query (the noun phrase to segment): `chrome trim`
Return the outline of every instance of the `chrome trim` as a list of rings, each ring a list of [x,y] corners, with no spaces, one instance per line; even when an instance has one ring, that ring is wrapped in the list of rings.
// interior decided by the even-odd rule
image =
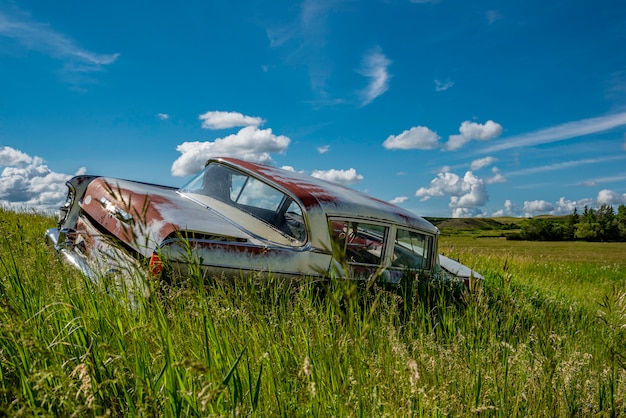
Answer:
[[[46,231],[45,236],[45,242],[56,250],[56,252],[62,256],[64,261],[78,269],[87,277],[92,280],[96,280],[97,276],[89,266],[85,257],[74,250],[72,245],[66,241],[60,242],[62,238],[64,241],[67,236],[67,229],[51,228]]]
[[[119,220],[125,223],[129,224],[133,222],[133,217],[129,213],[115,205],[105,197],[101,197],[99,201],[103,208],[113,216]]]

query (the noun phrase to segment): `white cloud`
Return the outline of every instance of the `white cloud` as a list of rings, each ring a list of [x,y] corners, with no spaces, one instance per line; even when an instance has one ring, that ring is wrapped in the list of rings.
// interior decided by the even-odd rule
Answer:
[[[361,92],[361,105],[364,106],[368,104],[387,91],[390,77],[388,70],[391,62],[380,50],[380,48],[375,48],[367,53],[364,59],[362,67],[358,72],[371,80],[366,88],[366,89]]]
[[[417,197],[421,197],[421,201],[429,200],[432,197],[450,195],[449,208],[462,208],[471,209],[476,212],[474,209],[479,206],[484,206],[488,199],[488,194],[483,180],[475,176],[471,171],[467,171],[462,179],[458,175],[448,172],[438,174],[436,178],[432,180],[428,188],[423,187],[417,190],[415,194]],[[459,214],[464,211],[455,211]]]
[[[357,183],[363,180],[363,176],[360,174],[358,174],[354,168],[351,168],[347,170],[339,170],[335,169],[325,170],[314,170],[311,176],[332,182],[345,185],[349,185]]]
[[[532,201],[525,201],[523,205],[523,209],[526,217],[531,217],[540,214],[544,214],[554,210],[554,206],[550,203],[544,200],[536,200]]]
[[[464,120],[459,128],[460,134],[450,136],[446,146],[447,150],[457,150],[471,140],[487,141],[497,137],[502,133],[502,126],[492,120],[488,120],[485,124],[481,124]]]
[[[504,204],[504,208],[499,210],[498,210],[492,214],[492,217],[511,216],[519,216],[519,212],[516,206],[511,200],[507,199]]]
[[[570,214],[573,213],[574,209],[580,206],[578,202],[567,199],[564,197],[560,197],[560,199],[555,203],[554,208],[551,214],[556,215]]]
[[[171,173],[175,176],[184,176],[196,173],[202,169],[209,158],[217,156],[227,156],[268,164],[272,162],[271,153],[281,153],[286,150],[290,142],[288,137],[281,135],[274,135],[270,128],[261,130],[254,126],[246,126],[236,133],[223,138],[219,138],[213,141],[199,142],[185,142],[177,146],[177,150],[183,154],[172,164]]]
[[[170,119],[170,115],[163,113],[158,113],[157,116],[160,120],[166,120]]]
[[[0,149],[0,166],[4,167],[0,176],[0,204],[13,208],[30,208],[41,211],[52,211],[57,210],[65,200],[67,193],[65,182],[74,176],[51,171],[40,157],[32,157],[18,150],[5,146]],[[81,168],[74,175],[84,174],[86,168]]]
[[[506,200],[503,208],[493,213],[492,216],[518,216],[531,217],[544,214],[555,215],[570,215],[576,207],[580,214],[585,206],[593,207],[595,203],[593,199],[586,198],[578,200],[569,200],[564,197],[560,197],[555,203],[551,203],[544,200],[525,201],[521,210],[510,200]]]
[[[621,182],[626,181],[626,175],[622,174],[620,175],[603,177],[601,178],[590,179],[579,183],[583,186],[588,187],[594,187],[602,183],[606,183]]]
[[[599,191],[596,200],[599,207],[603,204],[611,205],[615,205],[626,204],[626,194],[621,195],[611,190],[606,189]]]
[[[404,150],[415,149],[427,150],[437,148],[439,145],[438,141],[440,138],[437,134],[426,127],[421,126],[417,126],[405,131],[396,136],[391,134],[383,143],[383,147],[387,149],[400,149]]]
[[[236,127],[243,127],[252,126],[257,127],[261,125],[265,122],[262,118],[256,117],[246,116],[238,112],[210,111],[203,114],[199,115],[199,119],[202,120],[202,128],[214,130],[221,129],[226,129]]]
[[[525,147],[560,141],[604,131],[620,126],[626,125],[626,111],[622,113],[570,122],[545,129],[510,137],[503,141],[479,151],[485,153],[489,153],[514,148]]]
[[[5,146],[0,149],[0,166],[13,166],[25,164],[31,164],[34,158],[20,151],[10,147]]]
[[[493,157],[488,156],[483,158],[477,159],[471,162],[471,169],[472,171],[476,171],[480,169],[488,166],[492,164],[497,161],[497,159]]]
[[[445,91],[453,87],[455,83],[449,80],[447,80],[444,82],[441,81],[436,79],[435,82],[435,89],[437,92],[441,91]]]
[[[508,180],[502,175],[500,170],[496,167],[493,167],[492,170],[493,176],[485,179],[485,182],[488,184],[500,183],[504,183]]]
[[[544,166],[532,167],[511,172],[507,175],[512,176],[541,173],[542,172],[553,171],[570,168],[588,164],[597,164],[612,161],[626,159],[626,155],[614,155],[612,156],[595,158],[591,158],[573,161],[567,161]]]
[[[454,208],[452,211],[452,215],[451,213],[452,218],[459,218],[478,217],[482,217],[484,213],[480,209],[472,207],[471,208],[467,208],[463,207],[464,208]]]
[[[72,39],[54,30],[45,24],[34,21],[29,14],[15,9],[15,12],[11,15],[0,12],[0,35],[17,40],[24,48],[42,53],[65,62],[64,69],[76,72],[88,72],[100,70],[103,65],[111,64],[117,60],[120,54],[101,54],[79,48]]]
[[[408,200],[408,197],[404,196],[398,196],[400,197],[395,197],[395,198],[389,201],[389,203],[396,205],[402,204]]]
[[[316,148],[318,152],[318,153],[323,154],[327,153],[330,149],[330,146],[328,145],[323,145],[325,146],[320,146]]]

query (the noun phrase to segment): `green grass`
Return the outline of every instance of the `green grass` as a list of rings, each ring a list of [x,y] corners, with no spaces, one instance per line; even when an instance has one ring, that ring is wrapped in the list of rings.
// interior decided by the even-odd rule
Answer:
[[[54,225],[54,220],[40,215],[0,211],[0,412],[9,416],[312,416],[621,416],[626,414],[626,268],[619,256],[625,247],[583,246],[577,249],[551,247],[552,243],[537,243],[538,247],[493,239],[442,237],[441,250],[484,273],[485,283],[471,294],[445,285],[420,283],[394,291],[378,288],[362,289],[349,282],[333,282],[325,286],[299,285],[247,277],[239,280],[193,277],[174,286],[151,282],[139,271],[136,279],[147,286],[147,292],[105,277],[94,284],[61,262],[43,243],[44,230]]]

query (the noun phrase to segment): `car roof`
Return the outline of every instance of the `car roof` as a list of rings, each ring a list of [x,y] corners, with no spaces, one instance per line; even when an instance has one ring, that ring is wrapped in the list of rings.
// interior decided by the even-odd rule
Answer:
[[[318,208],[330,216],[352,217],[390,222],[436,234],[439,230],[425,219],[409,211],[387,202],[350,188],[301,173],[228,157],[211,158],[207,164],[211,162],[219,162],[250,173],[262,178],[287,191],[301,202],[308,211]]]

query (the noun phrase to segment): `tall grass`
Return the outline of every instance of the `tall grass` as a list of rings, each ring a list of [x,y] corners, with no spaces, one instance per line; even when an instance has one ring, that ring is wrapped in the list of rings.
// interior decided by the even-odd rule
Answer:
[[[433,416],[456,415],[501,416],[618,416],[626,414],[626,308],[624,280],[614,280],[614,286],[592,301],[583,301],[578,293],[554,285],[570,277],[580,287],[594,287],[594,276],[602,273],[601,265],[571,272],[554,262],[542,278],[527,279],[524,274],[531,269],[534,261],[473,254],[464,255],[485,275],[484,284],[471,293],[444,284],[408,283],[399,289],[363,288],[352,282],[334,281],[323,285],[304,282],[300,285],[252,276],[234,280],[196,275],[174,284],[150,281],[141,271],[136,274],[140,286],[105,277],[93,283],[56,259],[52,251],[44,246],[42,235],[55,221],[35,214],[0,211],[0,409],[9,416],[232,416]]]

